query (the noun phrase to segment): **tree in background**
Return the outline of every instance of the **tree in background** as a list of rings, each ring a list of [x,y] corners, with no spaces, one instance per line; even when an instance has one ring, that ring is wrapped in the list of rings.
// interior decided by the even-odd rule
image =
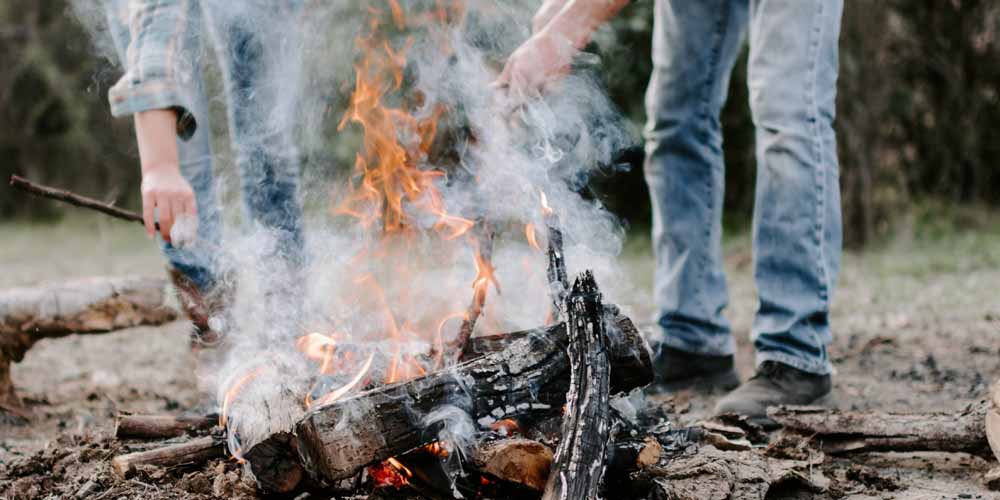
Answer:
[[[905,214],[912,205],[931,199],[940,203],[1000,206],[1000,141],[993,139],[1000,129],[1000,2],[993,0],[847,0],[842,34],[838,132],[847,243],[858,246],[889,236],[900,214]],[[0,153],[0,176],[17,173],[134,207],[138,205],[138,171],[129,122],[110,118],[105,93],[119,72],[105,58],[95,55],[93,44],[64,0],[4,0],[0,5]],[[649,38],[652,26],[652,0],[635,1],[605,34],[602,54],[610,92],[621,108],[640,128],[644,120],[643,97],[650,69]],[[727,167],[726,214],[745,226],[752,206],[754,177],[753,128],[747,103],[745,58],[741,58],[732,78],[729,101],[723,113]],[[636,228],[646,227],[649,219],[648,198],[640,169],[593,181],[602,199]],[[0,218],[52,214],[51,204],[0,193]],[[334,138],[321,163],[351,164],[350,143]]]
[[[105,199],[122,201],[133,206],[137,199],[139,176],[135,162],[130,123],[111,119],[105,93],[116,72],[106,60],[96,55],[87,32],[75,19],[64,0],[4,0],[0,5],[0,159],[0,176],[5,184],[10,174],[17,173],[39,181],[66,186]],[[0,198],[0,219],[17,215],[36,216],[53,214],[52,204],[12,195],[5,188]]]

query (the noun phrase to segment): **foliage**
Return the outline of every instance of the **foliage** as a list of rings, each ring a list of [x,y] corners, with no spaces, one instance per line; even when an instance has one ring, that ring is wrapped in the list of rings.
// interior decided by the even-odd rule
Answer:
[[[847,239],[856,246],[891,235],[899,225],[913,222],[914,217],[900,217],[916,202],[932,198],[945,205],[999,206],[1000,198],[1000,143],[992,137],[1000,127],[1000,4],[992,0],[954,0],[926,2],[907,0],[847,0],[841,43],[841,68],[837,124]],[[106,92],[118,71],[96,54],[85,30],[76,21],[65,0],[6,0],[0,4],[0,148],[4,161],[0,169],[3,178],[13,172],[137,207],[138,172],[128,120],[113,120],[107,111]],[[613,98],[639,128],[644,121],[643,96],[649,72],[649,35],[652,29],[652,0],[635,1],[601,36],[606,78]],[[723,119],[727,165],[727,219],[746,225],[753,205],[754,161],[752,123],[747,103],[745,56],[735,70]],[[648,225],[649,209],[641,169],[594,181],[600,196],[634,227]],[[30,203],[5,191],[0,197],[0,217],[45,215],[48,203]],[[329,147],[339,164],[345,148]],[[346,40],[329,40],[346,47]]]

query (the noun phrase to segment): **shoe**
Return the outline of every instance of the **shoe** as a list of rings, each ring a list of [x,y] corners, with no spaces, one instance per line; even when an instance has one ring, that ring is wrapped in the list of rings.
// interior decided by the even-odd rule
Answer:
[[[700,391],[710,391],[714,389],[721,389],[728,390],[740,385],[739,377],[734,367],[734,359],[733,355],[723,356],[702,355],[679,350],[662,345],[654,360],[654,367],[656,378],[653,388],[655,392],[675,392],[688,389],[692,389]]]
[[[226,321],[229,306],[232,302],[232,293],[223,286],[217,286],[207,293],[202,293],[192,280],[176,269],[168,268],[168,274],[174,287],[179,302],[181,307],[192,323],[191,344],[193,350],[198,350],[203,347],[214,347],[221,341]]]
[[[715,409],[716,415],[733,413],[746,416],[749,421],[771,431],[781,426],[767,416],[767,407],[783,405],[826,405],[832,402],[830,397],[832,382],[831,375],[818,375],[803,371],[784,364],[772,361],[764,361],[751,379],[727,395],[718,402]]]

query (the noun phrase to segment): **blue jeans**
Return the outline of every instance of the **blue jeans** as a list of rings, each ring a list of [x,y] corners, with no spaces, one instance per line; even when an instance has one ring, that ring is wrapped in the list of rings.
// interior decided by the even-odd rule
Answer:
[[[192,136],[178,139],[180,171],[194,190],[198,211],[198,243],[184,250],[162,242],[162,249],[170,264],[188,277],[203,291],[210,291],[232,264],[221,246],[222,225],[213,172],[213,153],[208,102],[200,67],[202,23],[212,39],[221,69],[228,113],[230,139],[240,177],[246,218],[273,238],[272,250],[262,260],[287,266],[273,274],[293,274],[304,265],[304,244],[301,206],[298,199],[299,169],[298,154],[293,141],[294,84],[280,89],[275,74],[288,71],[287,81],[293,82],[298,62],[294,56],[294,32],[288,24],[299,2],[253,2],[235,9],[224,0],[203,0],[185,4],[184,22],[194,24],[183,44],[192,52],[191,85],[184,88],[191,108],[186,110],[197,124]],[[106,4],[110,31],[123,66],[131,39],[128,25],[128,0],[108,0]],[[273,20],[268,26],[260,26],[262,17]]]
[[[661,328],[663,345],[688,352],[711,355],[729,355],[735,351],[729,324],[722,313],[729,302],[721,249],[724,172],[720,112],[726,99],[730,75],[745,34],[749,30],[749,75],[750,105],[756,130],[757,174],[753,220],[753,266],[759,301],[751,335],[757,351],[757,363],[774,360],[811,373],[827,374],[831,369],[825,346],[831,341],[829,318],[830,303],[837,279],[841,249],[841,217],[838,166],[834,128],[839,33],[843,0],[656,0],[653,42],[653,71],[646,97],[648,121],[645,131],[647,155],[645,173],[653,204],[653,241],[657,269],[655,279],[656,321]]]

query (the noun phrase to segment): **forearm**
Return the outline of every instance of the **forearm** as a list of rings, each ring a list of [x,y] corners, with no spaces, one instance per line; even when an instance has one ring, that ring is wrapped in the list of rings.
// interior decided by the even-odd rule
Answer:
[[[177,113],[169,109],[154,109],[138,112],[134,116],[136,135],[142,172],[144,176],[153,171],[159,171],[168,170],[175,171],[179,170],[178,151],[176,136]]]
[[[543,30],[567,40],[575,47],[579,49],[589,43],[592,35],[599,27],[612,18],[629,3],[629,0],[556,0],[563,2],[563,6],[545,26]]]

